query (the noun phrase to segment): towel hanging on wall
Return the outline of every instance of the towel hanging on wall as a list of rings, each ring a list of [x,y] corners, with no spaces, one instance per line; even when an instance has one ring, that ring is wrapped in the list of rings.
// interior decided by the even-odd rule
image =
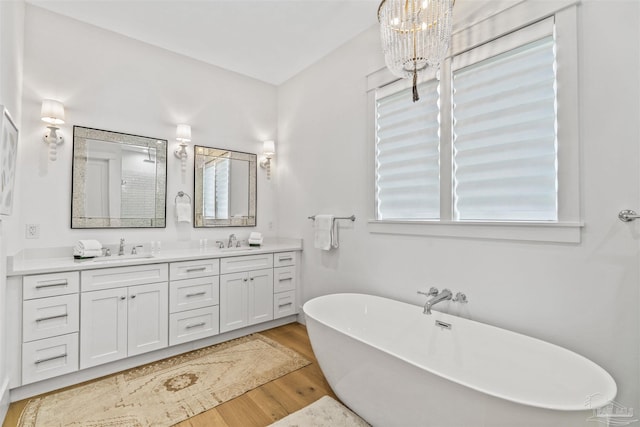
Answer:
[[[314,247],[323,250],[329,250],[332,248],[337,248],[337,230],[334,231],[336,224],[334,215],[323,215],[319,214],[315,215],[314,228]]]
[[[191,223],[191,200],[189,196],[184,192],[180,191],[175,199],[176,219],[178,223]]]

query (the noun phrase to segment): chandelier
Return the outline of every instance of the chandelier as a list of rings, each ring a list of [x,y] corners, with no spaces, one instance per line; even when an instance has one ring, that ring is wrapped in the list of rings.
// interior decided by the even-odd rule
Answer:
[[[420,100],[417,89],[418,73],[430,66],[437,68],[446,55],[450,42],[452,26],[452,10],[455,0],[382,0],[378,9],[378,19],[380,24],[382,44],[386,65],[394,75],[403,78],[413,78],[413,102]]]

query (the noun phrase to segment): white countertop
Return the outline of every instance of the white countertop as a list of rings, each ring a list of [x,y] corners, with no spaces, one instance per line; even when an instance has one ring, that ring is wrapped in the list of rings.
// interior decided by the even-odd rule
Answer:
[[[214,247],[200,248],[177,248],[168,247],[161,249],[158,253],[151,255],[145,246],[139,255],[112,256],[78,260],[72,257],[72,248],[47,248],[35,251],[21,251],[14,255],[7,257],[7,276],[13,276],[70,271],[160,263],[203,259],[220,258],[276,252],[293,251],[302,251],[302,239],[273,239],[258,247],[227,248],[219,249]]]

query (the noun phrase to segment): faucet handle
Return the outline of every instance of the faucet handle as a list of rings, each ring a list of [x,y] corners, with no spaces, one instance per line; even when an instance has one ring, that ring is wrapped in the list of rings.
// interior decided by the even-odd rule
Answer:
[[[417,292],[417,293],[422,295],[429,296],[429,297],[438,295],[439,292],[437,288],[433,287],[431,287],[428,292],[418,291]]]
[[[455,296],[451,301],[463,303],[468,303],[468,301],[467,297],[464,293],[458,292],[457,292]]]

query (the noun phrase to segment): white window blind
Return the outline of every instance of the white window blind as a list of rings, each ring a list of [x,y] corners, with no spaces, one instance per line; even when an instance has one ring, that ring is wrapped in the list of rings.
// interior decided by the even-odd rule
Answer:
[[[376,90],[376,192],[377,220],[394,219],[399,220],[438,219],[440,214],[439,149],[439,83],[435,78],[417,85],[421,100],[412,103],[411,89],[404,81]]]
[[[453,174],[454,220],[491,221],[558,221],[556,82],[555,40],[547,22],[535,28],[551,34],[489,57],[481,51],[496,51],[495,47],[484,46],[466,53],[453,60]]]

